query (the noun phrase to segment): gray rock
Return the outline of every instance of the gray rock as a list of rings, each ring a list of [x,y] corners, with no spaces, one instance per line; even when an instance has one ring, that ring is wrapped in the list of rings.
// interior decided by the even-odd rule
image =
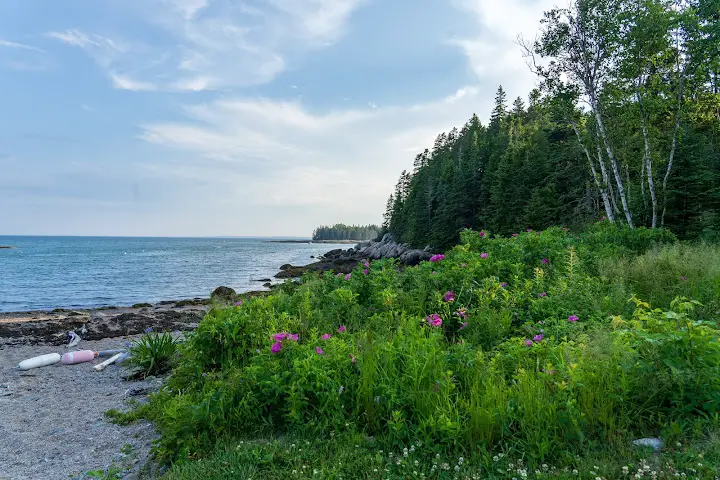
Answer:
[[[643,438],[632,441],[633,445],[638,446],[645,447],[649,447],[653,449],[653,450],[657,452],[661,450],[663,446],[663,441],[658,438]]]
[[[220,286],[215,289],[211,294],[211,299],[218,301],[225,302],[229,302],[233,300],[237,295],[234,289],[224,286]]]

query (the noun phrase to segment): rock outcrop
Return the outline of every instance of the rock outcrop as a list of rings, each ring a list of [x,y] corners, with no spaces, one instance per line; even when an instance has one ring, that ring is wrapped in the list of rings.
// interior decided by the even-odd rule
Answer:
[[[393,235],[388,233],[378,242],[364,242],[359,244],[349,251],[353,257],[360,259],[366,258],[370,259],[391,258],[398,258],[401,264],[411,266],[430,259],[432,255],[430,247],[427,247],[423,250],[417,249],[413,249],[406,244],[401,244],[397,243]]]
[[[164,302],[151,307],[123,307],[75,311],[59,309],[52,312],[39,311],[9,314],[0,314],[0,345],[32,344],[62,345],[67,343],[67,332],[73,330],[84,340],[95,340],[140,334],[150,327],[157,331],[184,331],[194,329],[209,310],[209,305],[180,305],[180,302]]]
[[[378,242],[370,241],[362,242],[347,250],[337,249],[327,252],[320,261],[303,267],[298,267],[283,265],[281,272],[277,274],[275,278],[296,278],[309,271],[314,272],[334,271],[338,273],[350,273],[363,259],[374,260],[385,258],[397,258],[402,265],[411,266],[416,265],[431,258],[432,254],[430,247],[426,247],[424,250],[413,249],[406,244],[398,244],[392,234],[387,234]]]

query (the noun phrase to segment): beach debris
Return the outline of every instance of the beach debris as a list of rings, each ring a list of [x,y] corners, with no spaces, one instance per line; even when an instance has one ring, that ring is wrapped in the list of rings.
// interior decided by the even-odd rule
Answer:
[[[34,357],[21,361],[18,365],[18,369],[23,371],[50,365],[60,362],[61,358],[60,354],[56,353],[47,354]]]
[[[660,451],[663,445],[663,441],[658,438],[643,438],[632,441],[633,445],[637,446],[646,447],[651,447],[655,452]]]
[[[77,346],[79,343],[81,339],[82,338],[73,331],[68,331],[68,341],[67,348],[71,348]]]
[[[62,364],[67,365],[89,362],[93,360],[97,356],[97,352],[90,350],[80,350],[82,351],[69,352],[64,354],[61,359]]]
[[[87,332],[86,324],[82,324],[84,325],[81,328],[80,333],[81,335],[85,335]]]
[[[127,352],[123,352],[120,357],[115,363],[118,365],[120,365],[126,361],[130,358],[130,354]]]
[[[111,357],[119,353],[123,353],[127,350],[123,349],[109,349],[111,350],[106,350],[98,351],[98,357],[102,358]]]
[[[93,369],[99,372],[104,370],[105,368],[118,360],[123,354],[124,353],[119,353],[99,364],[94,366]]]

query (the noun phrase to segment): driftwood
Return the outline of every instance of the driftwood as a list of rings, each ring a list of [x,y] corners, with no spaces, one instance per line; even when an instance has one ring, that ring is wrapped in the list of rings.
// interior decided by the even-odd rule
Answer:
[[[99,372],[99,371],[103,371],[105,368],[113,363],[121,357],[123,353],[118,353],[103,362],[93,367],[93,369]]]

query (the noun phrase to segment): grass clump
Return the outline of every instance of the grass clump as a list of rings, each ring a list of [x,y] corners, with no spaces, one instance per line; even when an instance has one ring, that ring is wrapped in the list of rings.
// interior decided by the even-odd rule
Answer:
[[[708,287],[718,276],[676,278],[673,286],[685,284],[696,297],[646,300],[636,286],[654,271],[646,267],[630,282],[634,262],[676,247],[674,238],[663,231],[621,231],[605,222],[578,236],[556,227],[542,232],[524,232],[509,238],[492,238],[485,232],[463,231],[461,245],[414,268],[401,269],[390,260],[366,262],[349,275],[307,275],[300,284],[226,308],[214,308],[178,350],[179,361],[162,391],[152,395],[148,404],[122,418],[151,418],[162,435],[153,452],[160,461],[174,464],[168,478],[259,478],[599,478],[619,478],[626,475],[692,475],[696,478],[715,478],[718,455],[716,447],[705,449],[705,469],[689,463],[695,447],[676,447],[677,443],[699,445],[720,431],[720,347],[717,317],[706,307],[717,301],[717,292]],[[659,458],[632,446],[634,438],[662,436],[666,447]],[[300,454],[299,441],[311,441]],[[598,237],[609,244],[598,248]],[[624,274],[608,275],[612,268]]]
[[[171,370],[177,359],[177,354],[178,350],[176,340],[167,332],[163,333],[153,332],[149,328],[144,335],[137,340],[133,342],[129,349],[129,357],[127,361],[127,365],[130,372],[129,378],[146,378],[150,376],[164,374]]]

